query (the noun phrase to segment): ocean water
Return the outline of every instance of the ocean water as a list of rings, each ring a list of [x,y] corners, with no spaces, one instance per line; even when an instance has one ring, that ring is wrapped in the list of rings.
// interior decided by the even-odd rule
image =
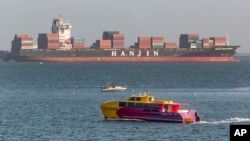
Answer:
[[[11,141],[29,140],[40,141],[75,141],[79,140],[98,141],[122,140],[139,141],[143,140],[152,141],[158,140],[167,141],[229,141],[229,128],[230,124],[250,124],[250,112],[249,108],[250,98],[250,58],[244,58],[240,58],[241,62],[237,63],[51,63],[25,62],[0,62],[0,140]],[[158,122],[105,120],[102,115],[99,106],[102,102],[112,100],[121,100],[126,99],[133,94],[143,93],[148,92],[160,99],[169,99],[178,102],[189,103],[190,108],[197,109],[201,118],[201,122],[193,124],[182,124]],[[128,87],[127,91],[116,93],[102,93],[100,87],[108,82],[110,82]]]

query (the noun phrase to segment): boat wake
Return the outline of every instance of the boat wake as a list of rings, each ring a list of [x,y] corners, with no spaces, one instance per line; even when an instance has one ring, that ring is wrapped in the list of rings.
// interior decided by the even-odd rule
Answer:
[[[223,120],[215,121],[200,121],[199,124],[217,124],[232,123],[246,122],[250,122],[250,118],[241,118],[237,117],[235,118],[231,118]]]

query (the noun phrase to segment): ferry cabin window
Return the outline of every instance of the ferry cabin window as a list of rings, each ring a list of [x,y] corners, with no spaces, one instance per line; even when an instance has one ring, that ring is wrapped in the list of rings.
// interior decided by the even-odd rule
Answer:
[[[152,109],[159,109],[159,105],[157,104],[152,104]]]
[[[149,97],[149,101],[154,101],[154,97]]]
[[[136,100],[137,101],[141,101],[141,97],[136,97],[135,101]]]
[[[130,99],[129,97],[129,101],[135,101],[135,97],[131,97]]]
[[[126,107],[126,102],[119,102],[119,107]]]
[[[127,107],[130,108],[134,108],[135,107],[135,103],[129,102],[128,101]]]
[[[139,108],[143,108],[143,103],[136,103],[136,106],[134,107]]]
[[[132,97],[128,100],[131,101],[141,101],[141,97]]]
[[[144,108],[147,109],[159,109],[159,105],[157,104],[144,104]]]
[[[151,104],[144,104],[144,109],[150,109],[151,108]]]

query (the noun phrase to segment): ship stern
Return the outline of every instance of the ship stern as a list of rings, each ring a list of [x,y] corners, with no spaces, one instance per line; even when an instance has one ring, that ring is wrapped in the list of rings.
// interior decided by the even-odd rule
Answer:
[[[200,121],[200,116],[199,116],[197,111],[195,110],[182,110],[184,111],[180,111],[181,117],[182,115],[183,123],[195,123]]]

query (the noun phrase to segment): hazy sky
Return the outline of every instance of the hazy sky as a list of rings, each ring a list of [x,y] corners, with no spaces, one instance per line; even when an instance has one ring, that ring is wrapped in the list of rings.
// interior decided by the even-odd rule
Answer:
[[[241,45],[239,53],[250,52],[250,0],[0,0],[0,13],[1,17],[0,28],[0,39],[1,43],[0,50],[10,50],[11,46],[11,42],[16,34],[26,33],[33,37],[35,45],[39,33],[45,33],[50,32],[52,19],[61,15],[64,20],[68,20],[72,25],[72,36],[80,36],[85,38],[87,47],[97,40],[102,38],[102,32],[114,30],[125,34],[126,46],[130,46],[136,42],[138,36],[163,36],[166,41],[174,41],[178,43],[179,35],[183,33],[199,33],[200,37],[221,36],[225,36],[229,35],[230,43],[233,44]]]

